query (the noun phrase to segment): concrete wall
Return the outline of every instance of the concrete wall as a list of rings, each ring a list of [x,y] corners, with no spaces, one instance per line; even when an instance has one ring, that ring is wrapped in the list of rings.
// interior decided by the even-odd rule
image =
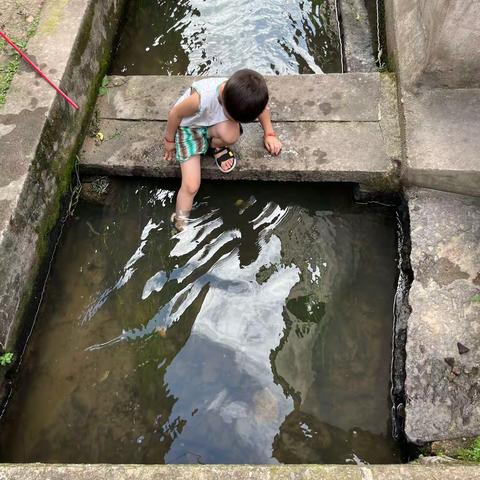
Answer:
[[[0,112],[0,346],[13,351],[17,347],[23,318],[27,329],[33,318],[27,307],[31,304],[34,292],[34,282],[39,280],[40,268],[51,248],[50,233],[58,221],[63,198],[69,191],[72,170],[82,131],[94,104],[99,81],[105,72],[114,35],[122,12],[124,0],[45,0],[37,32],[29,43],[27,52],[37,64],[79,104],[80,110],[76,111],[57,95],[51,87],[24,65],[14,79],[4,107]]]
[[[389,45],[389,51],[393,54],[397,69],[405,86],[413,87],[424,84],[434,87],[466,88],[480,86],[480,2],[476,0],[386,0],[387,37]],[[395,39],[403,38],[401,44]]]

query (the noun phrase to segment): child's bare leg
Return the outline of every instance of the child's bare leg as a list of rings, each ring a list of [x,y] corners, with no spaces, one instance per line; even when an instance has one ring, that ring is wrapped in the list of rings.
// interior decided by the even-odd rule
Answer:
[[[182,180],[181,187],[177,195],[176,206],[176,215],[177,221],[183,221],[189,217],[191,211],[194,198],[200,186],[201,176],[200,155],[196,155],[181,164],[181,168]]]
[[[239,123],[232,121],[225,121],[210,127],[208,131],[208,135],[211,139],[211,146],[214,148],[218,148],[232,145],[237,142],[240,136],[240,127]],[[228,160],[221,164],[224,170],[228,170],[233,165],[233,160]]]

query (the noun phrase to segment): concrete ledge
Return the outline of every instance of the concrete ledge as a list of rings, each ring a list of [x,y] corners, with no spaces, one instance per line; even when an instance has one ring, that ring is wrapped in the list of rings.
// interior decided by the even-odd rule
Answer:
[[[480,435],[480,303],[474,301],[474,296],[480,294],[480,198],[470,197],[424,189],[407,189],[407,195],[410,213],[411,235],[411,262],[414,278],[409,294],[411,313],[408,323],[406,351],[406,421],[405,432],[410,441],[418,443]],[[463,350],[458,344],[465,346],[469,350]]]
[[[276,131],[285,146],[282,153],[277,159],[268,155],[263,145],[259,124],[245,125],[245,133],[235,147],[239,160],[237,168],[229,175],[222,174],[211,161],[204,162],[203,178],[360,182],[385,190],[397,188],[398,183],[396,162],[400,155],[399,139],[394,80],[389,76],[373,74],[318,75],[268,77],[271,93],[271,109]],[[110,77],[108,94],[98,102],[99,128],[106,139],[101,143],[90,137],[85,140],[81,154],[81,167],[83,172],[113,175],[141,175],[159,177],[179,176],[179,166],[163,162],[162,138],[169,109],[179,95],[190,85],[192,80],[184,77]]]
[[[210,158],[203,162],[202,177],[207,178],[266,180],[342,181],[382,185],[387,189],[392,188],[394,181],[394,165],[389,161],[383,144],[379,125],[373,122],[363,123],[322,124],[313,122],[292,123],[282,122],[275,125],[277,135],[285,145],[279,158],[270,156],[263,147],[260,125],[246,125],[244,134],[236,146],[239,161],[236,169],[230,174],[226,175],[219,171]],[[181,174],[178,166],[164,161],[162,142],[165,122],[138,122],[111,120],[103,120],[100,125],[106,140],[100,144],[91,138],[86,139],[81,154],[81,168],[84,173],[98,173],[110,175],[135,175],[155,177],[175,177]]]
[[[15,464],[0,466],[0,479],[17,480],[93,480],[113,479],[118,480],[151,480],[155,479],[176,480],[204,480],[245,479],[254,480],[258,479],[293,480],[313,479],[320,480],[430,480],[437,479],[462,480],[480,477],[480,467],[463,465],[450,466],[446,465],[425,466],[421,465],[387,465],[365,466],[319,465],[246,466],[232,465],[227,466],[213,465],[208,466],[152,465],[73,465]]]
[[[0,344],[10,349],[14,348],[20,318],[24,315],[40,265],[48,249],[49,233],[58,221],[62,196],[69,190],[72,168],[82,126],[94,101],[99,77],[105,68],[113,33],[123,2],[119,0],[106,0],[100,4],[92,0],[45,0],[37,32],[29,42],[27,52],[36,63],[80,105],[80,111],[74,111],[51,87],[24,65],[14,79],[4,107],[0,112]]]

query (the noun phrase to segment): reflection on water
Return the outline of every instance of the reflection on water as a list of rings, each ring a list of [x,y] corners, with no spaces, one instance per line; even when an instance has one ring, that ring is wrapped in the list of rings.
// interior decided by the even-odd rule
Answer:
[[[120,75],[229,75],[239,68],[253,68],[264,74],[318,73],[341,72],[338,26],[334,0],[238,0],[233,3],[227,0],[210,1],[206,0],[131,0],[125,24],[112,67],[112,73]]]
[[[174,232],[168,220],[174,205],[174,184],[119,179],[106,207],[80,205],[66,232],[56,258],[41,313],[23,365],[19,381],[3,423],[0,444],[2,461],[149,463],[332,463],[358,462],[385,463],[401,461],[400,448],[389,436],[389,375],[392,300],[395,280],[395,227],[393,211],[353,205],[348,187],[285,184],[213,183],[203,184],[189,227],[181,233]]]

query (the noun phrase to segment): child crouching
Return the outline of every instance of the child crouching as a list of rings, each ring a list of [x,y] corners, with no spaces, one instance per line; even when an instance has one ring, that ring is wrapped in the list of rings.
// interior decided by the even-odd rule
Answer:
[[[175,217],[177,227],[181,227],[190,214],[194,198],[200,186],[201,176],[200,155],[211,154],[214,158],[219,169],[226,174],[236,167],[236,157],[230,146],[236,143],[242,133],[241,123],[249,123],[258,119],[263,129],[265,146],[272,155],[278,155],[281,150],[281,142],[277,139],[273,129],[267,104],[269,99],[268,89],[264,78],[256,72],[248,69],[238,70],[230,79],[222,78],[209,78],[197,81],[183,94],[169,113],[164,142],[166,160],[173,160],[174,156],[181,166],[182,184],[177,196]]]

